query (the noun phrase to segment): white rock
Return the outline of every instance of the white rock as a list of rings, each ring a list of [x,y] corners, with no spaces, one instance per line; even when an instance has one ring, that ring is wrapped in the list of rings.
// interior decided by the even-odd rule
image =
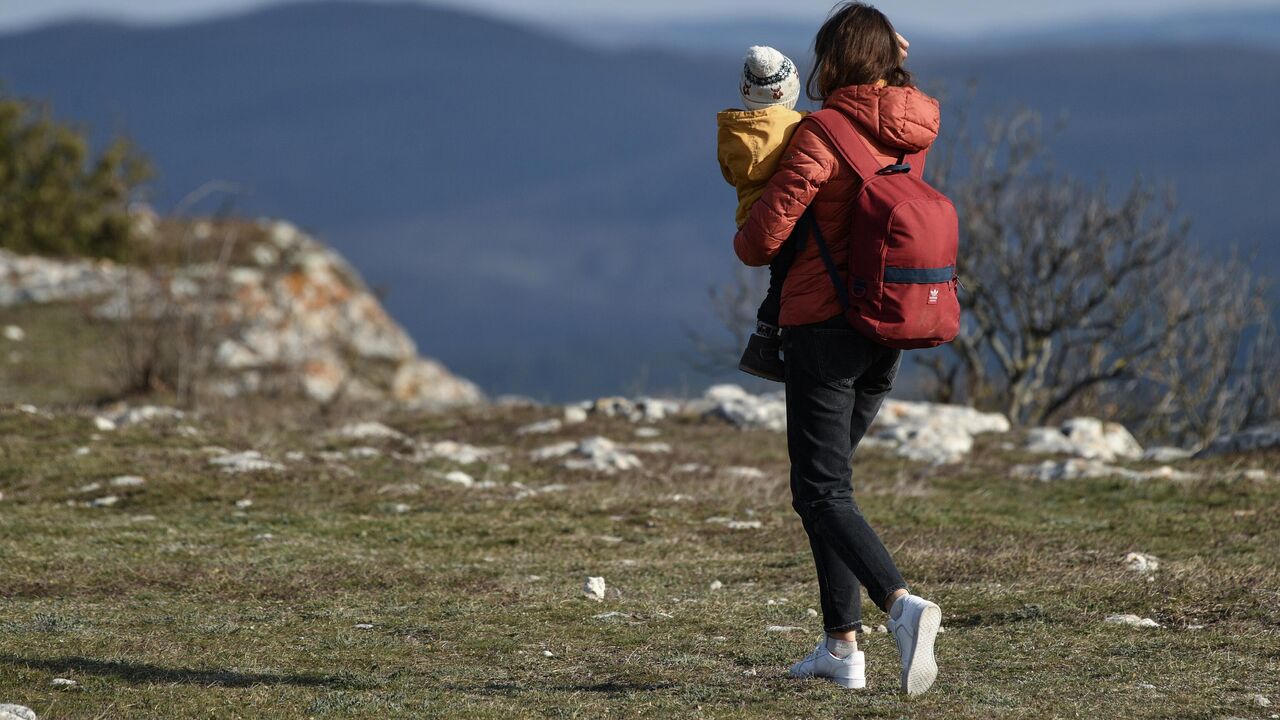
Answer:
[[[82,446],[75,449],[73,455],[77,457],[83,457],[91,454],[91,449],[86,446]]]
[[[577,443],[563,443],[554,445],[535,452],[535,459],[540,460],[569,456],[562,463],[566,469],[592,471],[610,474],[639,468],[643,465],[637,456],[623,449],[607,438],[594,436]]]
[[[1004,433],[1011,429],[1008,419],[1000,413],[984,413],[970,407],[932,403],[887,400],[874,422],[872,439],[897,444],[896,453],[903,457],[932,464],[943,464],[956,462],[972,450],[974,435],[986,433]]]
[[[588,414],[586,409],[580,406],[572,405],[564,407],[564,416],[563,420],[566,425],[571,425],[585,422],[588,418]]]
[[[541,654],[545,657],[549,658],[554,657],[554,653],[548,650],[543,650]]]
[[[39,720],[37,714],[29,708],[24,706],[13,704],[0,704],[0,720]]]
[[[463,465],[471,465],[496,455],[501,452],[501,448],[482,448],[453,441],[441,441],[432,443],[424,443],[419,445],[412,460],[419,462],[435,459],[441,459]]]
[[[618,618],[626,618],[630,615],[616,611],[611,611],[602,613],[593,616],[594,619],[603,620],[612,620]]]
[[[770,625],[765,627],[765,632],[776,633],[787,633],[804,630],[803,628],[792,626]]]
[[[127,270],[109,261],[49,258],[38,256],[19,255],[0,248],[0,278],[5,279],[0,285],[0,307],[32,303],[38,304],[51,302],[80,300],[108,295],[126,280]]]
[[[1140,471],[1109,465],[1099,460],[1093,459],[1073,458],[1059,461],[1044,461],[1035,465],[1016,465],[1010,471],[1015,476],[1047,482],[1062,480],[1072,480],[1084,478],[1119,477],[1131,480],[1176,480],[1181,481],[1199,479],[1199,475],[1176,470],[1168,466],[1163,466],[1152,470]]]
[[[543,461],[551,459],[560,458],[570,454],[578,447],[578,443],[574,441],[565,441],[546,446],[531,452],[531,458],[536,461]]]
[[[1253,482],[1262,482],[1268,479],[1268,474],[1264,469],[1252,468],[1244,471],[1242,474],[1243,479]]]
[[[105,507],[111,507],[119,503],[119,497],[113,495],[109,495],[92,500],[89,504],[92,507],[98,508]]]
[[[641,397],[632,402],[634,409],[627,417],[633,422],[656,423],[681,412],[682,407],[680,402],[655,398]]]
[[[148,405],[126,408],[116,413],[101,417],[109,422],[100,423],[95,418],[95,425],[102,431],[160,420],[182,420],[186,415],[180,410],[168,407]]]
[[[596,414],[608,417],[628,417],[636,411],[636,405],[629,400],[621,397],[608,397],[595,400],[591,406],[591,411]]]
[[[672,468],[672,472],[679,474],[704,473],[711,471],[708,466],[698,463],[687,463],[677,465]]]
[[[658,437],[662,434],[658,428],[646,426],[644,427],[635,428],[634,433],[637,437],[649,439]]]
[[[989,432],[1009,432],[1010,426],[1008,419],[997,413],[983,413],[968,407],[917,402],[887,401],[877,418],[874,431],[863,443],[867,447],[894,448],[902,457],[934,464],[955,462],[971,451],[974,435]],[[716,385],[706,391],[702,402],[710,404],[709,414],[723,418],[740,427],[784,431],[786,426],[785,395],[781,393],[755,396],[736,385]]]
[[[726,527],[732,530],[752,530],[761,529],[763,526],[761,521],[735,521],[726,522]]]
[[[884,634],[888,634],[888,630],[886,626],[882,624],[875,626],[873,632]]]
[[[253,247],[251,252],[254,262],[260,266],[270,266],[275,264],[279,261],[280,253],[275,249],[266,245],[258,244]]]
[[[113,431],[117,429],[116,423],[112,420],[108,418],[100,416],[94,417],[94,425],[96,430],[104,432]]]
[[[391,508],[391,512],[395,514],[405,514],[411,511],[411,506],[405,503],[395,503]]]
[[[51,685],[58,687],[74,687],[80,684],[76,681],[68,678],[53,678],[51,681]]]
[[[1119,459],[1137,460],[1143,456],[1143,448],[1122,424],[1104,422],[1096,418],[1078,417],[1064,422],[1060,428],[1036,428],[1029,431],[1026,449],[1031,452],[1071,455],[1086,459],[1093,459],[1109,462]]]
[[[235,502],[235,507],[239,509],[246,509],[252,506],[254,502],[250,499],[246,498]]]
[[[722,418],[734,425],[743,428],[756,428],[779,432],[786,431],[786,417],[785,396],[781,393],[773,393],[759,396],[753,395],[737,385],[725,384],[710,387],[704,394],[704,400],[712,406],[708,414]]]
[[[145,479],[139,476],[127,475],[113,478],[109,482],[110,485],[116,487],[139,487],[145,484]]]
[[[466,379],[453,374],[439,362],[422,358],[416,358],[405,363],[400,367],[392,381],[392,396],[407,407],[433,409],[474,405],[484,401],[484,395],[478,386]]]
[[[587,597],[596,601],[603,601],[606,593],[606,585],[604,577],[594,576],[588,576],[585,580],[582,590]]]
[[[651,454],[670,454],[673,450],[672,446],[668,443],[664,442],[650,442],[648,443],[638,443],[627,446],[629,449],[635,452]]]
[[[719,474],[726,478],[749,480],[759,480],[767,477],[765,472],[757,468],[742,466],[729,466],[721,469]]]
[[[475,480],[471,476],[464,472],[455,470],[447,473],[442,478],[448,482],[469,488],[475,485]]]
[[[347,457],[355,459],[370,459],[379,457],[383,454],[379,449],[367,446],[352,447],[346,452]]]
[[[820,614],[816,610],[812,608],[808,608],[806,611],[806,617],[811,618],[816,618]]]
[[[1154,556],[1142,553],[1134,552],[1127,553],[1123,560],[1126,568],[1134,572],[1142,574],[1147,574],[1155,572],[1159,567],[1159,559]]]
[[[1145,618],[1132,614],[1117,614],[1109,616],[1105,619],[1105,623],[1126,625],[1141,628],[1157,628],[1161,627],[1157,622],[1149,618]]]
[[[1254,704],[1260,707],[1268,707],[1272,704],[1270,700],[1265,696],[1261,694],[1255,694],[1253,697]]]
[[[250,450],[238,453],[229,453],[213,457],[208,460],[209,464],[220,467],[227,473],[241,473],[271,471],[279,471],[285,469],[283,465],[266,459],[257,451]]]
[[[563,426],[563,421],[559,419],[553,418],[522,426],[516,430],[516,435],[543,434],[554,433],[561,430]]]
[[[359,623],[352,626],[356,629],[373,629],[374,625],[367,623]]]
[[[717,591],[723,588],[723,583],[718,580],[713,580],[709,585],[709,591]]]
[[[915,461],[938,465],[958,462],[971,451],[974,443],[973,435],[960,426],[943,424],[921,425],[912,425],[902,424],[878,430],[873,439],[893,443],[899,456]]]
[[[1191,451],[1180,448],[1167,446],[1158,446],[1149,448],[1144,451],[1141,459],[1145,461],[1154,462],[1165,464],[1181,461],[1191,458],[1193,454]]]
[[[401,440],[406,438],[404,434],[384,424],[374,421],[367,421],[349,424],[337,430],[332,434],[345,439],[365,440],[376,439],[386,439]]]
[[[3,335],[5,339],[14,342],[22,342],[25,338],[25,332],[21,327],[14,325],[6,325],[3,329]]]

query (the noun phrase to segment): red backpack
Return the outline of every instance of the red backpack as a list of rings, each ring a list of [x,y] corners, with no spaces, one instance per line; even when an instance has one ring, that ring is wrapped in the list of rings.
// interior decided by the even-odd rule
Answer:
[[[838,297],[850,323],[869,338],[890,348],[907,349],[934,347],[952,341],[959,332],[960,310],[957,294],[958,215],[952,202],[922,179],[926,153],[904,154],[897,163],[882,167],[850,120],[836,109],[814,112],[807,117],[823,130],[839,154],[862,180],[855,203],[848,241],[848,263],[844,282],[814,220],[810,222],[822,259],[836,287]]]

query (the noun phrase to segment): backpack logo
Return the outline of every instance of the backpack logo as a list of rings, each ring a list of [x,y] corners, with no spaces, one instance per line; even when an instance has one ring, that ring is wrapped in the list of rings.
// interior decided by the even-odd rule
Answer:
[[[939,290],[935,288],[929,291],[929,298],[926,304],[933,305],[937,305],[939,301]]]

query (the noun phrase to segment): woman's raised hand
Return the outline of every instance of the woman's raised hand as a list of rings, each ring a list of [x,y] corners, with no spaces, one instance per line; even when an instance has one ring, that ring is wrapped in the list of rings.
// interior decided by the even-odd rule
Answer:
[[[906,60],[909,53],[910,43],[904,36],[899,33],[896,33],[896,37],[899,44],[902,62]]]

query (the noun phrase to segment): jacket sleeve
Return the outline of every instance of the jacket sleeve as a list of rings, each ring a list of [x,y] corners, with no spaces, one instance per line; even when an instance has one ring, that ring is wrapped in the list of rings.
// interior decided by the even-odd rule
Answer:
[[[743,167],[748,163],[751,156],[751,151],[740,136],[721,127],[718,134],[717,149],[718,161],[724,178],[728,184],[738,188],[739,182],[735,169]]]
[[[748,266],[768,265],[790,235],[796,224],[821,188],[835,173],[838,162],[832,149],[813,123],[802,123],[796,132],[779,167],[766,187],[762,196],[753,206],[747,221],[735,236],[734,243],[735,252],[741,261]]]

